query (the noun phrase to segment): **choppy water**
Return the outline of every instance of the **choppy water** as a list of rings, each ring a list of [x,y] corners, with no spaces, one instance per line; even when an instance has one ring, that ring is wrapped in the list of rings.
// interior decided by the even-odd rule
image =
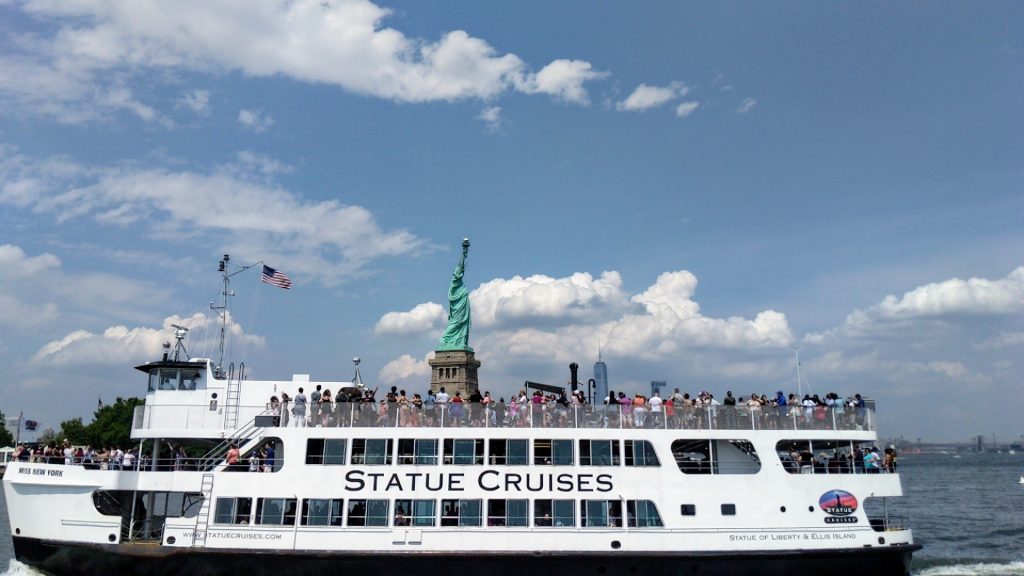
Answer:
[[[926,547],[914,556],[913,569],[914,576],[1024,576],[1024,486],[1017,484],[1024,471],[1024,454],[965,454],[956,459],[952,454],[901,456],[901,475],[906,496],[890,504],[889,512],[908,517],[918,542]],[[39,576],[43,574],[14,560],[5,502],[0,495],[0,569],[7,565],[3,576]]]

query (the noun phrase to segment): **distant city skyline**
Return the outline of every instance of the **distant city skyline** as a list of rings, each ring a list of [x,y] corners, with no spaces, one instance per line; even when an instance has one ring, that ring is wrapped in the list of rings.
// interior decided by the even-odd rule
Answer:
[[[260,267],[235,276],[227,358],[256,379],[286,379],[299,372],[318,380],[348,380],[357,355],[367,384],[425,392],[430,379],[427,361],[444,329],[449,279],[463,236],[473,238],[465,280],[474,316],[469,342],[481,363],[480,388],[506,397],[526,380],[562,383],[572,361],[588,374],[600,347],[614,391],[647,392],[653,379],[691,393],[770,394],[797,390],[793,348],[799,346],[802,374],[815,392],[863,393],[878,400],[879,434],[952,440],[980,434],[1020,435],[1024,340],[1024,39],[1024,4],[1008,2],[929,4],[652,3],[519,2],[514,5],[453,0],[440,6],[406,0],[360,0],[233,3],[223,0],[100,2],[14,1],[0,3],[0,356],[5,369],[0,408],[56,428],[63,419],[91,416],[97,400],[144,395],[145,384],[132,366],[158,357],[175,324],[188,326],[192,354],[213,357],[217,327],[207,302],[219,300],[217,261],[227,252],[233,267],[261,262],[289,278],[290,290],[260,283]]]

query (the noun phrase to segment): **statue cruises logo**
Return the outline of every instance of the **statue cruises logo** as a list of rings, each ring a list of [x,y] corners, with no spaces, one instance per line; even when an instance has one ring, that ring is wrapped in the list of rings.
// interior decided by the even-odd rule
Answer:
[[[858,519],[854,515],[858,507],[858,502],[855,496],[847,491],[839,490],[832,490],[823,494],[819,500],[819,505],[824,512],[830,516],[825,518],[825,523],[856,523]]]

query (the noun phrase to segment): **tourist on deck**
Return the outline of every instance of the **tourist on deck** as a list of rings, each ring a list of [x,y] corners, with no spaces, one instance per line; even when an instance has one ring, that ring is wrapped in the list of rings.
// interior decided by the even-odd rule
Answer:
[[[320,424],[319,418],[320,410],[320,402],[322,394],[322,385],[318,384],[315,390],[311,393],[309,398],[310,404],[310,418],[309,425],[313,427],[318,427]]]
[[[306,427],[307,402],[307,398],[302,387],[300,387],[293,401],[293,406],[292,410],[293,422],[294,427]]]
[[[227,465],[227,471],[235,471],[239,470],[240,452],[237,444],[232,443],[229,448],[226,454],[225,461]]]
[[[663,414],[662,405],[663,403],[658,391],[655,391],[647,402],[650,419],[650,426],[652,427],[659,428],[664,426],[662,418]]]

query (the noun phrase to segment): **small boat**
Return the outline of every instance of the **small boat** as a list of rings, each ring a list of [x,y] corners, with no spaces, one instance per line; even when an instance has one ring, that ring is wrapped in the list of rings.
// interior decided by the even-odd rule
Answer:
[[[1019,484],[1024,485],[1024,476],[1021,476],[1019,480]]]

